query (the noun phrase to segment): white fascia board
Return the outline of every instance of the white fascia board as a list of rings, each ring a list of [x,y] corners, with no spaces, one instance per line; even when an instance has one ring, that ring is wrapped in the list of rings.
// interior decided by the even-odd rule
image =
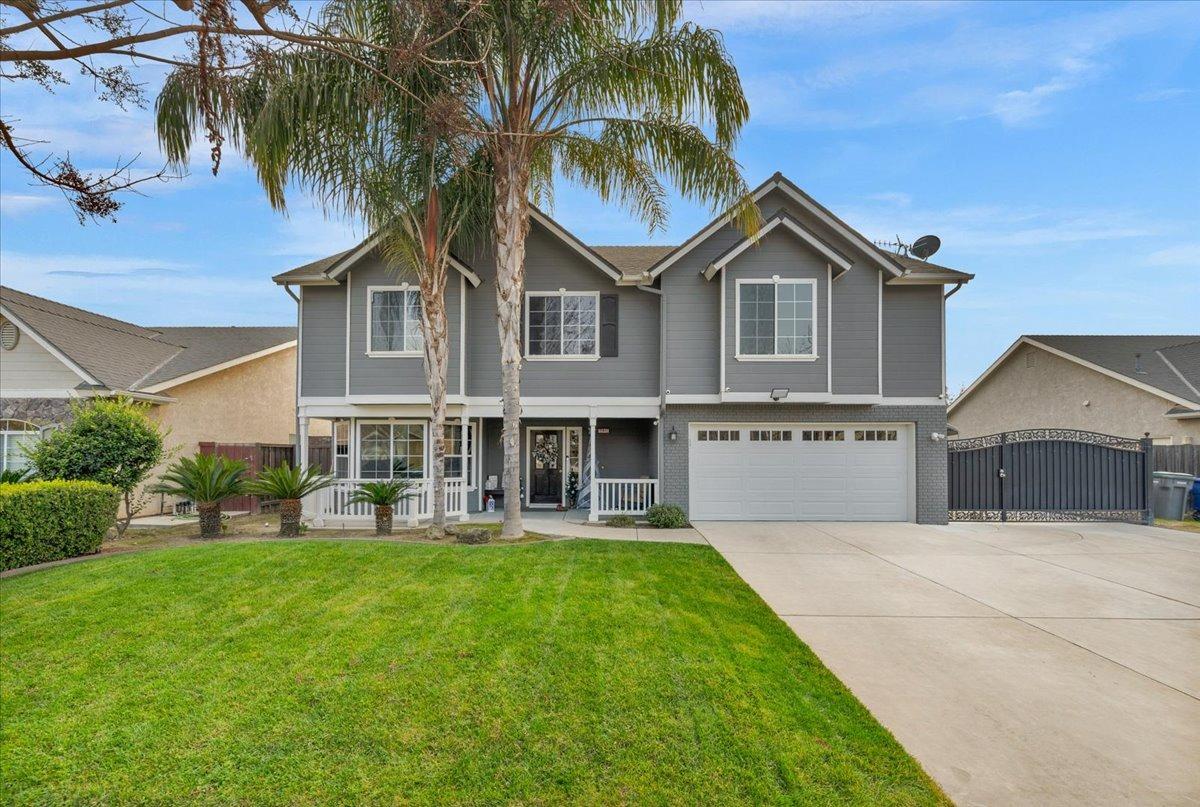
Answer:
[[[79,397],[79,393],[74,390],[62,388],[28,389],[12,389],[0,388],[0,398],[9,399],[41,398],[54,399],[70,399]]]
[[[901,276],[887,280],[888,285],[937,285],[964,284],[969,282],[973,277],[961,277],[949,276],[937,273],[909,272]]]
[[[1200,418],[1200,408],[1199,410],[1164,415],[1170,419],[1195,419]]]
[[[1034,346],[1051,354],[1092,370],[1113,379],[1150,393],[1180,406],[1195,407],[1197,402],[1187,400],[1154,386],[1139,381],[1066,352],[1037,341],[1026,336],[1022,336],[1016,341],[971,384],[949,407],[948,415],[1005,361],[1009,358],[1018,347],[1025,344]]]
[[[286,286],[290,285],[301,286],[334,286],[339,285],[338,281],[332,279],[324,275],[319,275],[301,278],[283,278],[279,276],[272,279],[277,285]]]
[[[378,246],[382,239],[382,233],[376,233],[366,240],[355,250],[341,259],[324,273],[325,278],[332,283],[336,283],[338,278]],[[483,280],[468,266],[451,254],[449,260],[450,266],[460,272],[474,287],[478,287]],[[320,284],[308,281],[290,281],[311,284]]]
[[[840,268],[839,276],[853,266],[853,262],[831,248],[820,239],[789,216],[777,215],[772,217],[754,238],[746,237],[732,249],[720,257],[707,267],[703,273],[706,280],[710,280],[733,260],[754,245],[779,226],[784,226],[796,235],[810,247],[826,258],[828,262]]]
[[[173,378],[142,388],[142,392],[155,393],[199,379],[209,375],[277,353],[297,346],[297,340],[291,340],[259,351],[248,354],[205,368]]]
[[[20,317],[16,315],[7,307],[0,305],[0,315],[16,324],[20,331],[27,334],[40,346],[49,352],[59,361],[75,373],[85,382],[92,385],[103,386],[101,382],[68,357],[51,342],[25,323]]]
[[[854,244],[890,275],[898,277],[904,273],[901,269],[878,254],[877,250],[867,239],[832,217],[804,195],[798,194],[782,176],[775,175],[752,192],[752,200],[757,203],[773,190],[779,190],[844,238]],[[676,251],[672,253],[650,270],[650,278],[655,278],[713,234],[732,221],[732,212],[727,212],[688,240]]]

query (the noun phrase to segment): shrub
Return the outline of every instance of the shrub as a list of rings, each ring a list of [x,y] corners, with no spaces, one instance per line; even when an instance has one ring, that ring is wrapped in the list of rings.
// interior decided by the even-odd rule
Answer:
[[[197,454],[193,457],[183,457],[171,464],[159,482],[151,489],[155,492],[189,498],[196,503],[202,538],[215,538],[224,528],[221,522],[221,500],[245,492],[244,475],[247,469],[246,463],[217,455]]]
[[[335,482],[334,477],[323,474],[319,466],[310,466],[304,470],[282,463],[276,467],[268,467],[262,470],[256,478],[247,484],[247,490],[257,495],[279,501],[280,525],[279,537],[295,537],[300,534],[301,500],[311,494],[330,486]]]
[[[0,568],[5,570],[59,559],[97,552],[108,529],[114,525],[121,494],[115,487],[94,482],[57,480],[0,485]]]
[[[683,510],[676,505],[656,504],[649,508],[646,515],[646,520],[652,527],[665,529],[672,528],[682,528],[690,525]]]
[[[0,484],[12,484],[31,481],[37,476],[33,468],[7,468],[0,471]]]
[[[363,503],[373,506],[375,513],[376,536],[390,535],[392,531],[393,508],[398,502],[415,496],[416,492],[411,490],[417,483],[404,479],[395,478],[391,479],[361,483],[358,489],[353,492],[349,498],[349,503]]]
[[[632,516],[626,515],[617,515],[606,520],[605,524],[610,527],[625,528],[632,528],[636,526],[636,521]]]
[[[135,497],[134,492],[164,457],[164,430],[148,416],[149,405],[121,397],[111,398],[94,398],[72,404],[71,421],[64,427],[50,432],[29,450],[29,459],[41,479],[84,480],[111,485],[120,491],[125,503],[125,515],[116,526],[122,535],[130,520],[145,503],[145,495]]]

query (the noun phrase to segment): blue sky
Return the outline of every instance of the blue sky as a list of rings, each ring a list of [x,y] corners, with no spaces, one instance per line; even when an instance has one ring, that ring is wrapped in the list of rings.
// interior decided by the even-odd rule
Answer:
[[[779,169],[870,238],[939,234],[945,244],[935,260],[978,276],[951,300],[947,314],[950,390],[969,384],[1019,333],[1196,333],[1200,319],[1200,3],[862,3],[708,2],[689,6],[690,17],[723,30],[748,92],[753,114],[737,152],[752,186]],[[294,320],[293,302],[268,280],[271,274],[346,247],[362,235],[350,224],[328,220],[302,196],[294,198],[289,217],[272,212],[251,173],[231,158],[215,179],[200,156],[186,180],[146,188],[145,197],[130,198],[117,223],[79,226],[64,205],[45,189],[32,187],[6,154],[0,158],[0,274],[8,285],[144,324],[284,324]],[[33,87],[3,86],[0,103],[27,136],[40,136],[69,151],[79,167],[107,167],[136,154],[146,170],[160,164],[149,111],[117,109],[94,100],[89,86],[80,82],[51,96]],[[679,243],[711,218],[711,212],[677,199],[667,231],[650,234],[617,209],[606,209],[584,192],[564,185],[556,194],[554,217],[590,243]],[[161,74],[145,71],[152,96]]]

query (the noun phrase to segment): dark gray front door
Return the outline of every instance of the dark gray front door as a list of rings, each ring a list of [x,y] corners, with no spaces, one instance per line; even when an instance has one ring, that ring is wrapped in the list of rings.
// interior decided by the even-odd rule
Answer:
[[[530,433],[532,442],[530,452],[531,474],[530,504],[559,505],[562,501],[562,474],[563,458],[561,432],[556,430],[534,430]]]

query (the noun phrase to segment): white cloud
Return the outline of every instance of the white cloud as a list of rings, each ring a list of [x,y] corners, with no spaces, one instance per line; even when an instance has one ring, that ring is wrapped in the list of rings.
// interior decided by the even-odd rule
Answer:
[[[292,210],[289,216],[281,220],[276,241],[265,250],[272,255],[311,259],[321,258],[346,249],[360,242],[366,236],[363,227],[358,222],[347,222],[328,218],[315,208],[302,207],[298,210]]]
[[[1200,243],[1185,243],[1157,250],[1147,255],[1144,261],[1146,265],[1154,267],[1188,267],[1200,270]]]
[[[1180,87],[1167,87],[1145,91],[1135,96],[1135,100],[1150,103],[1162,101],[1171,100],[1193,94],[1196,90]]]
[[[11,216],[19,215],[43,208],[51,205],[58,201],[54,196],[45,194],[0,193],[0,214]]]
[[[748,33],[786,34],[820,28],[824,30],[845,27],[861,32],[864,26],[873,27],[883,25],[894,26],[926,16],[948,13],[958,3],[925,1],[899,4],[874,0],[848,0],[820,2],[783,2],[779,0],[691,0],[685,4],[685,16],[699,24],[733,34]]]

